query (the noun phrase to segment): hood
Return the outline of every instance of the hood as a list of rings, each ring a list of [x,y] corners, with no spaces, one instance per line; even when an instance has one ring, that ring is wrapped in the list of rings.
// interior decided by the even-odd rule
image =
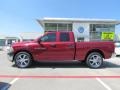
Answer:
[[[17,42],[12,44],[12,46],[21,46],[28,45],[32,43],[35,43],[35,41],[24,41],[22,42]]]

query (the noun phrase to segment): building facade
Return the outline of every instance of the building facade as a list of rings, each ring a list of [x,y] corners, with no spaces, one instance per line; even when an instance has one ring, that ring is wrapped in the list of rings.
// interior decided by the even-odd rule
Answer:
[[[18,35],[18,36],[20,40],[20,42],[23,41],[31,41],[35,39],[36,39],[42,35],[44,35],[40,32],[23,32]]]
[[[44,32],[57,31],[73,31],[73,32],[75,36],[75,40],[78,41],[104,41],[108,40],[113,41],[115,36],[115,29],[116,25],[119,25],[120,23],[120,21],[111,19],[88,19],[72,18],[42,18],[44,19],[37,20],[39,24],[43,27],[44,31]]]
[[[0,35],[0,50],[3,50],[5,48],[3,47],[10,46],[12,43],[17,42],[19,41],[19,38],[17,37],[10,36]]]
[[[11,45],[12,44],[16,42],[28,41],[32,41],[32,40],[36,39],[42,35],[42,33],[38,32],[25,32],[21,33],[18,33],[20,34],[16,36],[6,35],[0,35],[0,50],[2,50],[6,49],[6,47]]]

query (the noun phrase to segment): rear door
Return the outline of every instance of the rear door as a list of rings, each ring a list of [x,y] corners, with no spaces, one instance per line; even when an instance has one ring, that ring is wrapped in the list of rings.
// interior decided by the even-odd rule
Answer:
[[[59,32],[59,42],[57,43],[57,47],[59,51],[58,59],[59,58],[62,60],[73,60],[74,58],[75,49],[75,45],[72,35],[72,33],[66,32]]]

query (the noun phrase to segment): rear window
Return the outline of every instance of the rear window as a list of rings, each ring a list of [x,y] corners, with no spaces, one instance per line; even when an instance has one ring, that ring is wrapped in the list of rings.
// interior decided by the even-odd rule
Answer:
[[[62,33],[64,32],[60,33],[60,41],[65,42],[70,41],[69,34],[70,33]]]

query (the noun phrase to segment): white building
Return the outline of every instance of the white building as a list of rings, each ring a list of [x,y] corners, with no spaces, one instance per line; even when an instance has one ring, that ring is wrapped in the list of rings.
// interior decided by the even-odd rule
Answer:
[[[14,36],[12,36],[0,35],[0,50],[3,50],[4,47],[7,46],[11,45],[12,43],[20,41],[19,40],[19,38]]]
[[[26,41],[34,40],[35,39],[41,36],[43,34],[39,32],[22,32],[24,33],[20,33],[20,34],[16,36],[6,35],[0,35],[0,48],[3,48],[4,46],[8,46],[15,42]]]
[[[45,32],[52,31],[73,31],[75,36],[76,41],[95,41],[98,40],[96,41],[100,40],[98,41],[105,40],[114,40],[115,34],[115,29],[116,25],[120,24],[120,21],[112,19],[87,19],[81,18],[83,19],[79,18],[44,18],[36,21],[38,21],[38,22],[43,28]]]
[[[20,41],[31,41],[35,39],[36,39],[42,35],[42,33],[38,32],[24,32],[19,34]]]

